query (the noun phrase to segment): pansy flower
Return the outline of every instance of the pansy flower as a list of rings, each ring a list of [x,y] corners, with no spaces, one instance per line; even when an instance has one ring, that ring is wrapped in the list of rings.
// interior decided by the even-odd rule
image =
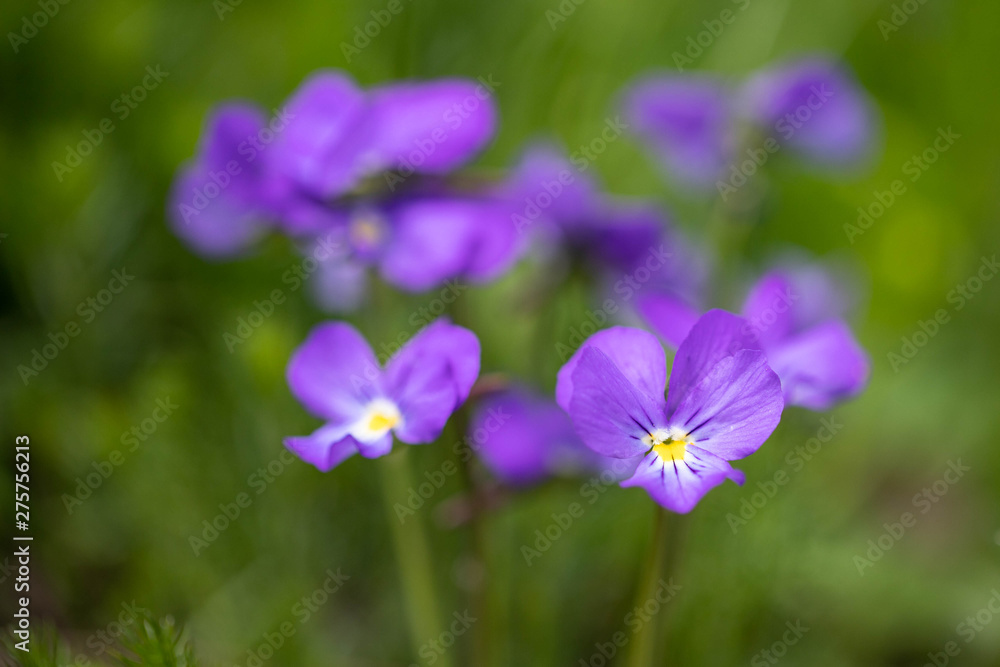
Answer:
[[[870,368],[868,357],[842,317],[847,299],[828,274],[817,267],[789,267],[768,272],[751,289],[742,308],[747,332],[767,354],[769,364],[780,378],[787,403],[815,410],[824,410],[859,393],[867,384]],[[680,345],[697,320],[697,312],[656,294],[640,298],[638,309],[653,329],[672,346]]]
[[[636,291],[635,283],[640,283],[643,289],[654,289],[680,295],[687,301],[697,303],[706,272],[703,259],[672,227],[668,218],[659,207],[647,201],[610,197],[601,192],[597,184],[586,171],[578,168],[558,149],[549,145],[536,145],[528,149],[505,183],[503,192],[513,208],[511,219],[519,234],[534,236],[549,244],[566,250],[571,257],[614,287],[616,281],[633,279],[628,291]],[[627,290],[624,286],[619,286],[619,296]]]
[[[851,167],[868,156],[874,144],[876,114],[867,95],[846,67],[828,58],[815,56],[759,71],[737,86],[716,77],[700,74],[649,75],[630,85],[623,94],[622,109],[636,135],[643,139],[671,177],[683,185],[708,189],[744,160],[753,159],[757,170],[762,154],[766,158],[783,147],[818,165]],[[740,141],[750,142],[741,148]]]
[[[517,486],[533,484],[553,476],[581,474],[587,472],[602,472],[613,468],[616,460],[601,456],[585,446],[576,433],[568,415],[550,398],[545,398],[526,388],[515,386],[488,395],[478,401],[472,415],[468,430],[470,439],[476,443],[476,452],[490,472],[503,482]]]
[[[310,436],[286,438],[285,444],[293,453],[322,471],[328,471],[356,452],[370,459],[390,453],[394,437],[407,444],[427,444],[438,437],[451,414],[464,402],[478,376],[480,367],[480,345],[474,333],[440,318],[423,329],[381,367],[370,345],[355,329],[346,323],[335,322],[318,325],[292,356],[287,371],[288,383],[294,395],[311,412],[327,422]]]
[[[274,226],[295,237],[307,237],[325,229],[328,205],[367,186],[365,180],[396,169],[399,173],[388,179],[394,188],[411,175],[444,175],[471,159],[492,139],[496,124],[495,104],[486,85],[459,79],[397,83],[363,90],[345,73],[327,69],[308,78],[271,119],[253,104],[226,104],[210,116],[197,157],[177,175],[167,212],[176,233],[197,251],[210,256],[234,255],[246,249],[265,230]]]
[[[634,474],[619,484],[624,487],[638,486],[646,490],[655,501],[667,509],[682,513],[690,511],[708,491],[728,478],[742,485],[745,476],[728,463],[754,453],[778,425],[783,406],[780,381],[746,329],[746,321],[725,311],[712,310],[700,318],[678,350],[664,398],[664,388],[667,384],[665,352],[656,337],[642,330],[620,327],[608,329],[591,336],[558,373],[557,401],[567,411],[583,443],[599,454],[636,463]]]

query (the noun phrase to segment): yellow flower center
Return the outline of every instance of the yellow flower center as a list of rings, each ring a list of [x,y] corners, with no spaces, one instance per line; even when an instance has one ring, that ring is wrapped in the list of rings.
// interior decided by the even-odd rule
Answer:
[[[387,414],[380,412],[376,412],[369,418],[368,428],[372,431],[384,431],[392,428],[399,422],[400,418],[398,414]]]
[[[350,229],[351,240],[355,245],[365,247],[376,247],[381,243],[384,238],[385,234],[384,224],[380,217],[371,213],[361,215],[353,220]]]
[[[687,434],[674,429],[658,429],[642,438],[643,443],[649,447],[651,452],[655,453],[665,462],[680,461],[684,459],[686,448],[689,443]]]

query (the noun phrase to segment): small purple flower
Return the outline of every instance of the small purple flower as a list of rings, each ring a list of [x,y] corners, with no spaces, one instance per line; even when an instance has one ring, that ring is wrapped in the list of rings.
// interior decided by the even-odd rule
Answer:
[[[852,74],[833,60],[821,57],[812,57],[762,71],[749,79],[740,92],[740,107],[744,114],[759,126],[774,129],[778,140],[812,161],[833,165],[851,165],[867,157],[874,142],[875,114],[869,99]]]
[[[646,142],[670,175],[683,185],[706,190],[744,158],[739,143],[743,135],[756,142],[745,147],[768,156],[782,146],[817,164],[850,167],[865,159],[874,144],[876,114],[869,97],[846,68],[831,59],[816,56],[761,71],[736,88],[723,80],[702,74],[648,76],[629,86],[623,97],[622,109],[635,134]],[[760,134],[759,139],[744,131],[744,126]]]
[[[516,387],[489,395],[478,402],[469,425],[469,436],[477,445],[477,454],[491,472],[503,482],[517,486],[533,484],[555,475],[568,475],[586,472],[602,472],[609,469],[615,461],[599,455],[586,447],[579,439],[568,416],[554,401],[542,397],[524,388]]]
[[[328,323],[317,326],[293,355],[287,370],[288,383],[293,393],[310,412],[326,420],[326,424],[309,436],[287,438],[284,443],[293,453],[322,471],[328,471],[356,452],[370,459],[386,455],[392,448],[393,436],[408,444],[425,444],[437,438],[451,414],[464,402],[478,376],[480,367],[480,346],[475,334],[440,318],[422,330],[381,368],[369,344],[355,329],[346,323]]]
[[[746,330],[746,321],[725,311],[711,310],[700,318],[678,350],[665,397],[666,363],[664,350],[653,335],[639,329],[616,327],[594,334],[558,373],[557,401],[567,411],[585,444],[599,454],[636,463],[634,474],[619,485],[624,487],[641,486],[659,504],[675,512],[688,513],[710,489],[729,479],[742,484],[745,476],[728,463],[756,452],[778,424],[783,406],[780,382]]]
[[[735,131],[735,115],[730,90],[722,80],[710,76],[689,75],[685,76],[651,76],[638,81],[627,91],[623,103],[623,112],[637,135],[646,141],[669,175],[682,184],[702,188],[711,187],[731,161],[736,142]]]
[[[327,208],[331,200],[351,194],[368,178],[393,170],[401,172],[386,180],[392,190],[413,174],[442,175],[468,161],[492,139],[496,124],[495,104],[487,87],[472,81],[447,79],[425,82],[404,82],[362,90],[347,74],[329,69],[308,77],[270,122],[262,111],[250,104],[223,105],[210,116],[197,158],[176,176],[167,212],[175,232],[198,252],[215,257],[231,256],[245,250],[267,229],[274,226],[297,238],[321,232],[332,214]]]
[[[364,201],[332,210],[329,234],[340,251],[337,256],[322,264],[317,295],[324,306],[332,310],[348,310],[358,305],[366,287],[366,269],[373,266],[385,281],[403,290],[413,292],[425,291],[452,279],[459,279],[477,283],[493,280],[507,270],[520,254],[521,242],[509,221],[509,209],[504,203],[491,197],[467,195],[460,196],[410,195],[381,200]]]
[[[483,85],[467,80],[447,79],[425,82],[404,82],[361,90],[347,74],[336,70],[324,70],[311,75],[288,100],[284,110],[292,119],[288,127],[277,136],[273,149],[273,166],[305,192],[322,199],[343,195],[353,189],[363,178],[391,170],[401,170],[407,173],[443,174],[467,162],[491,140],[496,127],[496,109],[490,93]]]
[[[511,202],[513,227],[521,234],[532,234],[561,245],[587,266],[598,268],[612,284],[637,272],[641,273],[643,286],[680,294],[696,303],[705,272],[703,259],[672,228],[668,219],[657,206],[645,201],[611,198],[602,193],[593,179],[573,165],[557,148],[540,144],[527,150],[503,188],[503,195]]]
[[[870,366],[867,356],[842,318],[848,300],[827,273],[816,267],[806,268],[774,270],[764,276],[752,287],[741,312],[746,319],[747,332],[768,355],[769,366],[780,376],[786,403],[815,410],[826,410],[838,402],[858,394],[867,384]],[[641,298],[638,309],[650,326],[669,344],[676,347],[688,336],[697,318],[697,312],[672,299],[650,294]]]

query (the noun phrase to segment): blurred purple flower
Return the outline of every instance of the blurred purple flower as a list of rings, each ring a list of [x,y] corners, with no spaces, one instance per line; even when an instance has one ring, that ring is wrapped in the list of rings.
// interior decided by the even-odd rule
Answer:
[[[437,438],[451,414],[464,402],[479,374],[480,364],[480,345],[474,333],[440,318],[424,328],[381,368],[368,342],[347,323],[328,323],[317,326],[294,354],[288,365],[287,378],[292,392],[307,409],[328,422],[310,436],[286,438],[285,444],[293,453],[322,471],[328,471],[355,453],[371,459],[389,454],[394,436],[407,444],[425,444]]]
[[[613,281],[640,272],[644,287],[679,294],[696,303],[705,275],[705,262],[676,232],[660,208],[649,202],[609,197],[601,192],[594,180],[574,166],[558,148],[538,144],[528,149],[504,185],[502,193],[511,203],[514,228],[521,234],[533,234],[565,248],[586,265],[595,266]]]
[[[518,387],[489,395],[478,402],[469,425],[470,437],[483,432],[485,437],[474,437],[479,446],[476,452],[488,469],[501,481],[514,485],[529,485],[557,475],[570,475],[588,472],[602,472],[610,468],[614,461],[601,456],[584,446],[577,435],[568,416],[556,403],[524,388]]]
[[[269,124],[264,113],[250,104],[223,105],[210,116],[197,158],[179,173],[171,194],[168,214],[175,232],[198,252],[217,257],[236,254],[248,247],[271,224],[296,237],[307,236],[322,230],[331,217],[326,208],[332,200],[358,189],[365,178],[393,170],[400,172],[386,178],[390,190],[412,174],[443,174],[469,160],[491,140],[496,126],[495,106],[487,86],[471,81],[446,79],[428,82],[404,82],[362,90],[344,72],[321,71],[306,79]]]
[[[867,356],[842,318],[847,308],[848,298],[828,274],[817,266],[774,270],[764,276],[752,287],[741,312],[747,321],[747,332],[768,355],[769,366],[780,376],[786,403],[823,411],[858,393],[866,386],[870,368]],[[676,347],[687,337],[697,318],[697,312],[673,300],[655,294],[640,299],[638,308],[651,327],[669,344]]]
[[[783,406],[780,381],[747,331],[743,318],[715,309],[700,318],[678,350],[665,399],[663,387],[667,384],[665,351],[654,336],[642,330],[618,327],[602,331],[591,337],[558,373],[557,401],[567,411],[584,443],[598,454],[634,462],[637,466],[632,476],[619,484],[624,487],[642,486],[658,504],[676,512],[689,512],[710,489],[729,479],[742,484],[745,476],[728,463],[756,452],[777,426]]]
[[[736,88],[707,75],[650,75],[629,86],[623,96],[623,112],[637,135],[645,141],[672,177],[683,185],[708,189],[740,159],[739,134],[744,123],[763,133],[759,150],[765,157],[785,146],[813,163],[837,167],[851,167],[868,156],[874,143],[876,114],[869,97],[846,68],[829,58],[816,56],[760,71]]]
[[[735,116],[730,91],[723,81],[710,76],[674,76],[648,77],[637,82],[626,92],[623,103],[623,112],[630,122],[635,133],[646,142],[669,174],[683,185],[701,187],[712,185],[731,160],[735,145]]]

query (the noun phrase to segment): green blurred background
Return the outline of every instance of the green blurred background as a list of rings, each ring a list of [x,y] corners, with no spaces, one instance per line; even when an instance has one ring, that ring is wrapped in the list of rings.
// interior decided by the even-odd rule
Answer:
[[[184,248],[164,224],[164,199],[176,167],[193,154],[206,112],[223,99],[245,97],[273,109],[314,69],[342,66],[365,85],[402,77],[493,76],[502,117],[498,139],[478,164],[503,169],[531,137],[553,136],[574,147],[597,136],[622,85],[642,71],[673,67],[672,55],[734,3],[585,0],[553,27],[545,12],[559,10],[556,0],[485,3],[403,0],[404,10],[348,63],[340,47],[387,2],[292,0],[285,3],[76,0],[60,7],[35,36],[3,53],[0,149],[0,323],[3,534],[10,545],[14,436],[28,433],[32,443],[33,613],[54,623],[78,655],[98,657],[93,632],[106,630],[128,603],[183,621],[205,664],[239,665],[286,621],[296,629],[266,665],[427,665],[411,648],[433,638],[410,637],[378,467],[388,462],[353,459],[325,476],[301,462],[280,463],[282,436],[310,431],[316,424],[290,396],[282,374],[291,351],[322,316],[305,290],[289,291],[281,276],[300,259],[289,242],[272,237],[253,257],[230,263],[208,263]],[[751,277],[777,247],[798,246],[852,265],[865,298],[856,324],[874,365],[871,386],[859,399],[830,413],[842,428],[807,464],[796,468],[785,457],[817,434],[824,416],[792,408],[763,450],[741,463],[749,483],[721,486],[674,528],[686,535],[672,577],[681,590],[654,619],[664,665],[774,664],[763,654],[797,621],[810,629],[779,659],[786,665],[922,665],[953,640],[961,651],[949,664],[1000,665],[1000,619],[984,612],[971,641],[960,625],[985,607],[1000,585],[999,281],[988,282],[959,312],[946,297],[1000,249],[999,5],[992,0],[929,0],[886,39],[878,22],[891,20],[893,2],[753,0],[694,66],[738,76],[776,60],[815,50],[843,56],[881,109],[883,145],[868,170],[848,178],[815,173],[782,156],[769,166],[761,218],[748,232],[746,266],[729,272]],[[452,664],[472,664],[473,634],[485,635],[494,665],[601,665],[597,646],[627,626],[656,508],[642,491],[610,488],[590,506],[578,480],[557,481],[512,499],[485,520],[480,545],[469,529],[447,529],[435,507],[463,490],[457,474],[417,514],[428,530],[441,616],[472,609],[487,571],[486,614],[447,653]],[[540,362],[523,350],[539,315],[522,305],[533,274],[523,269],[462,298],[466,317],[483,339],[485,371],[507,371],[551,391],[559,361],[554,353]],[[669,187],[636,142],[622,138],[593,165],[611,191],[661,198],[693,238],[703,236],[712,203],[694,203]],[[948,126],[962,136],[867,232],[850,243],[843,227]],[[231,354],[222,336],[276,287],[290,298]],[[587,509],[542,556],[528,566],[520,550],[574,501]],[[952,317],[897,373],[887,357],[941,307]],[[116,128],[60,182],[51,166],[107,116]],[[72,320],[82,331],[26,385],[17,369]],[[197,556],[189,539],[245,491],[253,503]],[[83,503],[67,509],[64,497],[117,449],[125,460]],[[861,576],[856,561],[907,510],[917,522]],[[141,82],[149,65],[169,73],[123,120],[111,110],[115,99]],[[416,475],[442,468],[458,435],[450,428],[439,446],[416,448],[409,454]],[[781,469],[789,479],[743,526],[726,519]],[[123,269],[135,279],[89,322],[77,309]],[[959,460],[970,469],[924,514],[913,499]],[[295,606],[339,570],[350,578],[303,624]],[[133,452],[120,439],[152,415],[159,398],[178,406]],[[0,7],[4,32],[19,32],[38,4],[19,0]],[[584,319],[586,300],[566,297],[554,325],[561,338]],[[5,567],[1,608],[5,622],[13,608],[12,579]],[[399,320],[430,297],[399,298]],[[258,468],[280,469],[260,494]]]

